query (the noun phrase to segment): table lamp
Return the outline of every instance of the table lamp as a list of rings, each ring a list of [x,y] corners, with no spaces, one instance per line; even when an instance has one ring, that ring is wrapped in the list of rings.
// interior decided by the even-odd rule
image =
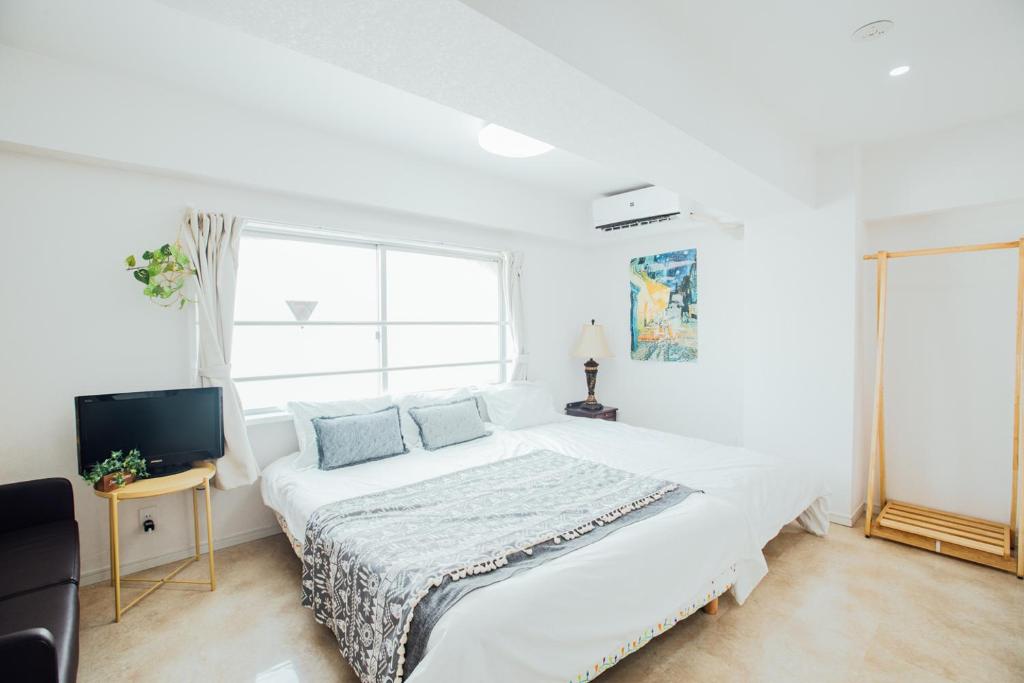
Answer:
[[[584,364],[588,395],[586,400],[577,407],[582,409],[595,411],[602,410],[604,406],[596,401],[595,395],[596,379],[599,364],[593,359],[613,357],[609,350],[602,325],[596,325],[593,318],[589,324],[584,324],[579,338],[572,352],[573,357],[588,359]]]

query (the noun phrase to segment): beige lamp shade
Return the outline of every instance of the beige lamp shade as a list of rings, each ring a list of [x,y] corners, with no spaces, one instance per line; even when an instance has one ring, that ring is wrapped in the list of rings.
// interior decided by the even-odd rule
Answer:
[[[598,325],[592,320],[590,324],[583,324],[580,336],[572,352],[572,356],[580,358],[607,358],[613,356],[608,346],[604,332],[603,325]]]

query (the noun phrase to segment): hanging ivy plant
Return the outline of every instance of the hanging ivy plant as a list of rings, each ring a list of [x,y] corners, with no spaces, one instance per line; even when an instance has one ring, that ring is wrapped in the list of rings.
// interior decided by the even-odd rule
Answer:
[[[164,244],[156,250],[142,252],[141,259],[147,263],[140,265],[134,254],[127,256],[124,261],[127,270],[131,271],[135,279],[144,285],[144,293],[153,302],[164,307],[168,307],[177,304],[180,309],[192,301],[185,296],[183,289],[189,276],[196,273],[189,258],[178,242],[171,244]]]

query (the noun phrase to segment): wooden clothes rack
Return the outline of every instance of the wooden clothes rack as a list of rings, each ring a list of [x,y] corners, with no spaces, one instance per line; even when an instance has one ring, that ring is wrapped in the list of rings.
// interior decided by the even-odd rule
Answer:
[[[863,256],[864,260],[876,260],[876,358],[872,429],[868,472],[865,535],[879,537],[1004,570],[1024,579],[1024,558],[1022,554],[1024,519],[1024,455],[1021,434],[1022,423],[1021,398],[1024,367],[1024,237],[1017,241],[891,252],[881,251]],[[1016,249],[1018,253],[1015,367],[1013,413],[1010,522],[1003,524],[886,499],[884,387],[887,270],[889,259],[995,250]],[[880,513],[874,516],[874,502],[876,467],[878,474]]]

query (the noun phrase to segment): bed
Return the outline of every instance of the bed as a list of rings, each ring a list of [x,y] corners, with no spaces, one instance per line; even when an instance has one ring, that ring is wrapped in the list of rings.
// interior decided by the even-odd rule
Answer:
[[[440,618],[430,633],[423,657],[406,680],[412,683],[488,680],[508,683],[524,681],[588,681],[728,590],[741,604],[768,571],[761,549],[787,523],[796,520],[814,534],[827,532],[823,480],[812,469],[739,448],[603,421],[561,417],[545,424],[514,430],[495,428],[492,436],[430,452],[418,448],[395,458],[328,471],[295,468],[296,453],[274,462],[263,473],[262,492],[265,503],[274,510],[299,555],[307,521],[318,508],[330,502],[377,492],[544,449],[703,490],[678,505],[618,531],[593,544],[465,596]]]

